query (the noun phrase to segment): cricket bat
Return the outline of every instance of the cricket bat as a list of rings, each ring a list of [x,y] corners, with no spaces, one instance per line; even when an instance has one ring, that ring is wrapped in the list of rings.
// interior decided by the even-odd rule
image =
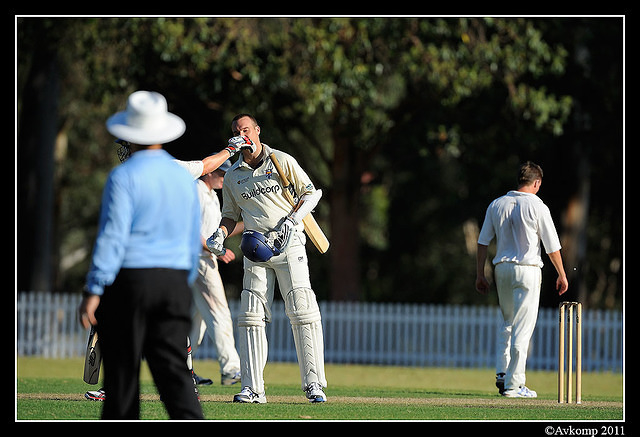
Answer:
[[[320,253],[326,253],[330,244],[326,236],[315,220],[315,219],[310,212],[302,220],[305,232]],[[294,207],[297,206],[294,199],[295,193],[291,184],[274,153],[270,153],[270,157],[280,177],[283,187],[283,193],[288,202]]]
[[[98,335],[94,326],[92,326],[90,331],[86,353],[85,358],[83,380],[89,384],[98,384],[99,372],[102,358],[98,340]]]

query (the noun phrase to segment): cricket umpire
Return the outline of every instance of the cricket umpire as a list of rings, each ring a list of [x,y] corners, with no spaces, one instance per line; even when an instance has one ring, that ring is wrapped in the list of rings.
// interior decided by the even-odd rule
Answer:
[[[198,197],[192,177],[163,149],[162,144],[175,140],[185,132],[183,119],[167,111],[166,99],[157,92],[137,91],[129,95],[126,110],[115,114],[107,120],[107,130],[116,137],[129,142],[132,150],[131,157],[111,171],[103,192],[98,232],[87,278],[84,298],[79,308],[81,322],[85,328],[94,323],[99,333],[103,358],[105,399],[102,412],[102,419],[139,419],[139,377],[141,358],[145,357],[162,400],[171,419],[204,419],[187,364],[185,340],[190,331],[192,295],[189,284],[195,280],[200,246],[200,213]]]
[[[242,150],[242,155],[226,173],[222,189],[223,199],[222,219],[219,227],[207,241],[208,248],[218,256],[224,253],[224,240],[240,219],[245,223],[241,246],[244,256],[244,273],[240,312],[238,316],[238,351],[240,356],[242,389],[234,398],[234,402],[266,403],[263,371],[267,361],[268,350],[265,324],[271,320],[271,310],[276,282],[283,298],[286,312],[291,324],[297,355],[303,391],[310,402],[326,402],[324,388],[327,384],[324,369],[324,346],[320,310],[310,283],[302,220],[317,204],[321,196],[321,190],[317,190],[295,159],[260,142],[260,129],[254,117],[248,114],[238,114],[232,121],[233,135],[246,137],[256,150]],[[277,170],[269,157],[274,152],[300,197],[295,209],[285,200]]]
[[[520,166],[518,176],[518,187],[493,201],[487,209],[483,225],[480,232],[477,245],[477,266],[476,289],[482,294],[488,293],[489,285],[484,273],[488,245],[496,237],[496,255],[493,259],[499,303],[503,317],[503,325],[499,334],[499,355],[496,368],[497,375],[504,373],[504,387],[501,391],[503,396],[533,398],[538,394],[525,386],[525,373],[528,347],[537,321],[542,275],[541,241],[557,273],[556,288],[561,296],[569,287],[560,252],[561,246],[549,209],[537,195],[542,183],[543,172],[540,166],[529,161]]]

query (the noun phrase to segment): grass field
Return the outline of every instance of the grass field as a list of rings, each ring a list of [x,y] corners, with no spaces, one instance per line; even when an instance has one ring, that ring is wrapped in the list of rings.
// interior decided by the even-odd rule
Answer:
[[[536,421],[543,431],[545,423],[587,421],[620,422],[613,425],[624,425],[623,378],[620,373],[583,373],[583,401],[582,405],[557,403],[556,372],[527,372],[527,385],[538,392],[538,399],[509,399],[498,396],[492,369],[454,369],[393,367],[327,364],[326,371],[329,386],[326,390],[328,402],[321,404],[309,404],[300,388],[298,366],[293,363],[268,363],[265,372],[267,404],[233,404],[232,397],[241,387],[220,385],[218,363],[210,360],[195,360],[194,367],[197,374],[214,379],[212,386],[199,386],[202,407],[207,420],[235,421],[250,420],[273,421],[450,421],[454,422],[521,421]],[[15,419],[19,421],[59,421],[94,420],[100,417],[101,403],[85,400],[84,391],[100,388],[82,382],[83,359],[45,359],[34,357],[18,357],[16,364],[16,390]],[[145,420],[163,420],[168,418],[158,396],[148,370],[145,365],[142,372],[141,418]],[[605,425],[596,422],[596,427]]]

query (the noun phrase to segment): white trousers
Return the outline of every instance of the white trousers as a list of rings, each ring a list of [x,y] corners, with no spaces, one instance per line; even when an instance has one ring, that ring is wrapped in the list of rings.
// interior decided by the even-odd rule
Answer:
[[[242,385],[250,387],[254,392],[264,393],[264,381],[263,372],[267,361],[268,349],[266,331],[266,323],[271,322],[271,310],[276,282],[284,301],[286,313],[291,323],[301,376],[301,385],[303,389],[312,382],[317,382],[325,388],[327,384],[324,372],[324,350],[321,318],[315,295],[311,288],[305,245],[306,237],[300,232],[295,232],[291,237],[290,244],[282,254],[272,257],[268,262],[254,262],[244,257],[243,290],[241,296],[241,311],[238,317],[238,348],[241,360],[241,375]]]
[[[542,273],[540,267],[505,262],[495,265],[495,277],[500,307],[503,317],[503,325],[498,334],[498,352],[496,368],[496,373],[505,373],[505,390],[515,389],[525,385],[526,379],[525,375],[527,355],[532,335],[536,324],[538,312]]]
[[[233,324],[222,280],[218,269],[217,260],[210,256],[200,258],[198,270],[198,276],[192,287],[194,302],[192,314],[192,327],[190,335],[193,355],[204,337],[206,331],[216,347],[218,360],[221,374],[232,376],[240,371],[240,359],[235,347]]]

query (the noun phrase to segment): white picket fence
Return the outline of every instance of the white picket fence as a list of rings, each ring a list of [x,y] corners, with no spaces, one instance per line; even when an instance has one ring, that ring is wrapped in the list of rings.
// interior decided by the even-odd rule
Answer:
[[[501,318],[498,307],[478,306],[344,302],[320,302],[325,344],[325,362],[331,363],[372,364],[377,365],[492,368],[495,364],[496,350],[496,337]],[[77,323],[76,311],[80,298],[79,294],[56,294],[39,292],[17,294],[16,317],[16,352],[18,356],[35,355],[56,358],[84,356],[87,334]],[[624,341],[622,314],[618,311],[609,311],[585,309],[583,313],[583,370],[622,372]],[[553,370],[557,369],[558,331],[558,310],[553,308],[541,308],[532,342],[527,365],[528,369]],[[296,355],[289,322],[285,314],[283,302],[276,300],[272,307],[273,321],[268,325],[269,361],[296,362]],[[213,342],[206,336],[195,354],[195,359],[216,358],[217,354]],[[239,309],[239,300],[233,300],[228,303],[235,321]]]

